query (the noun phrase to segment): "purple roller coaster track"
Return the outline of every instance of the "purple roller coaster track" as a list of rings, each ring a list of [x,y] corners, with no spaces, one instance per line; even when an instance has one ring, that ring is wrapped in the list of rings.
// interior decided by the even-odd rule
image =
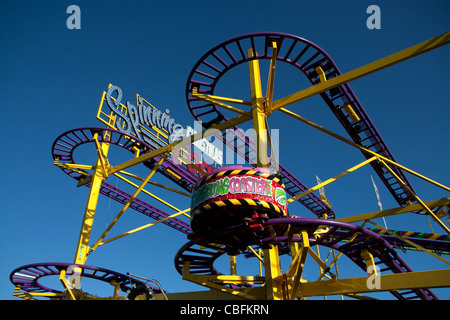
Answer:
[[[193,90],[201,94],[213,95],[219,81],[225,73],[239,65],[258,59],[273,59],[291,65],[302,72],[312,85],[320,83],[319,66],[329,80],[342,74],[326,52],[312,42],[294,35],[272,32],[266,32],[239,36],[217,45],[202,56],[195,65],[188,77],[186,88],[187,104],[194,118],[202,123],[205,129],[228,120],[216,105],[204,101],[193,95]],[[284,225],[289,226],[289,231],[285,234],[264,238],[255,237],[255,242],[249,245],[264,247],[276,244],[280,246],[280,253],[286,253],[288,244],[302,241],[300,230],[307,231],[310,243],[334,249],[344,254],[360,268],[366,270],[366,264],[361,256],[362,251],[367,250],[371,253],[383,272],[404,273],[413,271],[393,248],[397,247],[410,249],[411,245],[387,234],[377,233],[375,229],[364,228],[354,224],[337,221],[333,210],[319,197],[312,192],[297,200],[317,217],[313,218],[294,218],[290,217],[271,219],[264,223],[264,227]],[[175,267],[181,275],[185,264],[189,260],[190,273],[200,275],[217,275],[221,273],[214,268],[214,262],[222,255],[233,251],[226,244],[213,242],[224,233],[230,234],[250,228],[245,223],[212,233],[209,239],[201,238],[194,234],[189,223],[175,217],[168,219],[170,214],[138,198],[134,198],[130,203],[131,208],[155,220],[165,219],[162,223],[190,237],[190,241],[181,248],[175,257]],[[138,150],[141,155],[153,151],[155,147],[133,136],[111,128],[87,127],[67,131],[56,139],[52,147],[52,158],[66,174],[90,188],[89,173],[82,168],[76,170],[64,164],[75,164],[74,151],[82,145],[97,141],[120,147],[134,154]],[[345,129],[353,142],[386,158],[395,161],[390,151],[349,85],[344,84],[321,93],[321,97]],[[43,277],[59,274],[73,263],[36,263],[17,268],[11,274],[10,279],[13,284],[30,293],[48,292],[62,294],[62,292],[45,286],[38,281]],[[399,205],[404,206],[416,200],[409,193],[413,189],[400,168],[391,165],[391,172],[375,161],[371,161],[372,167]],[[190,171],[166,158],[157,171],[189,193],[200,178]],[[143,285],[142,281],[105,269],[84,265],[78,265],[84,271],[82,276],[110,283],[113,279],[124,292],[128,291],[133,283]],[[249,150],[255,150],[255,143],[247,138],[236,125],[231,129],[234,134],[234,141],[227,140],[224,134],[220,137],[225,144],[250,163],[252,159]],[[287,193],[293,197],[309,189],[292,173],[280,163],[279,172]],[[430,240],[408,235],[409,240],[435,252],[450,253],[450,240],[447,235]],[[122,204],[126,203],[132,198],[131,194],[103,180],[100,190],[102,194]],[[438,299],[428,288],[405,291],[392,291],[397,299]],[[143,163],[148,169],[153,169],[162,156],[158,156]],[[314,237],[313,232],[320,226],[325,226],[329,229],[319,237]],[[256,54],[252,58],[245,53],[244,48],[252,48]],[[273,58],[271,49],[274,42],[278,47],[277,55]],[[400,184],[393,173],[404,181],[405,185]],[[243,251],[248,257],[252,256],[251,251]],[[363,152],[367,160],[371,155]],[[159,288],[151,288],[155,292],[159,292]]]

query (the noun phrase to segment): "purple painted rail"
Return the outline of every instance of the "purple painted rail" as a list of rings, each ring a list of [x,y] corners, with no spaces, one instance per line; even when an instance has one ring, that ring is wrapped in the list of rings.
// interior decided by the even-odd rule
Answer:
[[[267,246],[269,244],[277,244],[303,241],[300,237],[294,235],[305,229],[308,233],[310,245],[319,245],[329,247],[341,252],[362,269],[366,271],[366,265],[361,255],[362,250],[367,250],[373,255],[376,265],[380,267],[380,271],[383,275],[389,272],[396,273],[413,272],[408,264],[402,259],[388,242],[380,235],[368,229],[352,224],[331,220],[304,218],[278,218],[269,220],[263,225],[270,226],[290,225],[288,235],[269,237],[257,240],[249,245]],[[184,245],[178,252],[175,258],[175,266],[180,275],[185,261],[190,261],[191,274],[210,274],[214,275],[219,273],[214,267],[214,262],[217,258],[231,250],[226,244],[218,244],[214,241],[220,238],[220,234],[213,233],[210,239],[203,239],[193,236],[192,240]],[[438,299],[432,291],[424,288],[424,289],[390,292],[399,300],[412,299],[434,300]],[[238,225],[219,232],[230,234],[236,232],[242,232],[245,228],[252,232],[249,227]],[[312,234],[320,226],[326,226],[330,229],[318,239]],[[209,244],[211,239],[215,244]]]
[[[221,112],[217,106],[192,96],[192,91],[195,86],[201,94],[213,95],[218,82],[226,72],[239,65],[255,59],[272,59],[272,42],[276,41],[278,49],[277,60],[290,64],[302,72],[312,84],[316,84],[320,81],[315,68],[320,66],[328,79],[335,77],[341,74],[336,65],[326,52],[315,44],[303,38],[290,34],[271,32],[262,33],[254,33],[233,38],[216,46],[203,55],[195,65],[188,78],[186,89],[186,97],[189,108],[195,119],[202,122],[204,127],[207,128],[214,124],[229,120]],[[394,161],[394,158],[349,85],[345,84],[325,92],[321,96],[348,133],[355,143],[378,153]],[[414,200],[392,175],[375,162],[371,162],[372,166],[389,191],[400,205],[405,205],[408,200]],[[311,193],[310,196],[298,200],[320,218],[327,211],[329,216],[334,217],[334,214],[321,199]],[[280,165],[280,172],[286,179],[286,191],[293,196],[308,189],[284,167]],[[349,103],[361,120],[354,122],[342,106]],[[403,172],[396,167],[392,167],[395,173],[412,189]],[[251,58],[247,56],[246,51],[250,47],[257,55]],[[239,131],[236,126],[235,131],[237,135],[236,139],[245,140],[243,136],[239,136]],[[363,154],[367,158],[371,155]]]
[[[131,284],[140,285],[145,285],[145,282],[123,274],[103,268],[86,265],[79,265],[71,263],[48,262],[46,263],[38,263],[30,264],[16,268],[10,275],[11,282],[16,286],[20,285],[21,290],[32,293],[62,293],[62,291],[45,286],[40,282],[44,277],[55,276],[59,276],[62,270],[67,270],[71,266],[76,266],[81,268],[81,277],[88,278],[108,283],[114,281],[118,283],[120,288],[124,293],[131,289]],[[148,286],[155,293],[160,293],[161,291],[158,287]],[[69,276],[73,274],[73,271],[67,273]]]
[[[151,146],[133,136],[128,136],[117,130],[106,128],[88,127],[86,128],[74,129],[61,134],[55,141],[52,147],[52,154],[54,159],[58,158],[60,163],[76,163],[74,159],[74,152],[76,148],[84,144],[94,142],[94,135],[98,133],[98,138],[99,142],[103,142],[104,133],[109,132],[109,138],[108,143],[121,147],[134,154],[133,148],[139,148],[141,153],[144,153],[153,150]],[[163,211],[138,198],[131,203],[130,207],[156,220],[159,220],[171,215]],[[166,159],[158,172],[172,177],[165,169],[170,168],[183,176],[178,183],[190,190],[190,186],[196,178],[188,170],[184,170],[179,166],[173,165],[170,160]],[[112,185],[103,180],[100,192],[105,195],[118,202],[124,204],[131,198],[130,194]],[[189,234],[191,229],[189,224],[177,218],[172,218],[161,222],[185,234]],[[64,172],[74,179],[79,180],[83,175],[66,168],[60,167]],[[83,170],[77,170],[83,172],[87,172]],[[90,186],[89,182],[86,186]],[[157,157],[156,161],[160,160]]]

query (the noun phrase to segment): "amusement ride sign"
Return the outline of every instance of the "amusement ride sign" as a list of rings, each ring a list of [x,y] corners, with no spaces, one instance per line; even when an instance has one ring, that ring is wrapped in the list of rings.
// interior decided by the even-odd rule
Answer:
[[[123,93],[120,87],[113,85],[109,85],[108,90],[104,92],[102,98],[97,115],[97,118],[109,127],[116,129],[124,133],[133,135],[137,138],[147,143],[156,149],[176,141],[181,138],[189,136],[198,131],[189,126],[185,129],[181,124],[177,123],[170,113],[169,108],[162,111],[153,106],[145,99],[137,94],[137,107],[128,101],[124,104],[122,103],[123,97]],[[222,165],[223,161],[223,154],[221,149],[205,139],[201,139],[192,144],[203,154],[207,156],[218,165]],[[177,163],[189,161],[200,164],[198,155],[194,153],[190,153],[187,157],[175,159]],[[208,171],[213,167],[203,162],[199,167]],[[184,148],[181,152],[188,153]],[[106,101],[106,109],[104,106]]]
[[[224,207],[230,202],[240,205],[249,206],[259,206],[274,210],[284,215],[287,211],[287,200],[284,185],[280,184],[279,177],[261,168],[256,169],[225,167],[223,168],[214,169],[213,173],[199,181],[194,188],[191,197],[191,207],[194,213],[197,213],[197,209],[202,208],[208,210],[215,206]]]
[[[284,190],[277,182],[263,177],[251,176],[234,176],[221,178],[214,181],[206,183],[193,194],[191,201],[191,207],[194,208],[200,204],[208,200],[224,196],[228,199],[234,195],[252,195],[252,198],[270,199],[271,202],[275,202],[282,206],[286,205],[286,198]]]

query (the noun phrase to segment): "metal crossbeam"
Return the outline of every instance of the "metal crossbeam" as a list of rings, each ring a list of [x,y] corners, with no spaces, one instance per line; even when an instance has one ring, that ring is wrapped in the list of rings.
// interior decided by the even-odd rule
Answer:
[[[329,90],[333,88],[355,80],[393,65],[427,52],[449,43],[450,41],[450,32],[448,32],[443,34],[386,57],[373,62],[318,84],[277,100],[273,102],[272,111],[279,109],[300,101]]]
[[[443,270],[421,271],[383,275],[379,275],[380,288],[370,288],[366,285],[370,277],[364,277],[341,279],[330,281],[304,282],[299,285],[299,290],[297,296],[300,292],[302,297],[307,297],[329,295],[349,294],[358,293],[366,293],[386,291],[407,290],[411,290],[425,288],[433,288],[450,287],[450,269]]]

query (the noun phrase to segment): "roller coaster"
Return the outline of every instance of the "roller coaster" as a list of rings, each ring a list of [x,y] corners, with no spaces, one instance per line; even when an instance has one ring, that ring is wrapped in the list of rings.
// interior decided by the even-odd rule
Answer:
[[[204,54],[194,66],[188,77],[185,93],[188,107],[194,119],[202,125],[203,131],[186,136],[167,109],[163,113],[138,95],[135,106],[129,102],[122,103],[123,93],[118,86],[110,84],[102,96],[97,117],[105,126],[73,129],[58,136],[52,146],[53,163],[80,185],[90,188],[73,262],[34,263],[16,268],[10,274],[15,296],[25,299],[67,299],[71,300],[108,299],[209,299],[213,291],[215,299],[290,300],[321,296],[345,296],[357,299],[369,299],[373,292],[390,292],[394,298],[401,300],[411,299],[434,300],[438,299],[432,288],[450,287],[450,268],[414,272],[398,251],[415,250],[449,264],[443,256],[450,254],[450,229],[440,220],[449,214],[450,196],[424,202],[416,193],[405,175],[409,174],[448,192],[450,188],[426,177],[398,163],[348,83],[362,77],[447,44],[450,40],[449,32],[343,74],[324,50],[304,38],[284,33],[266,32],[239,36],[219,44]],[[165,292],[158,281],[84,264],[99,246],[161,223],[180,232],[188,241],[174,256],[175,268],[183,279],[210,289],[193,295]],[[366,160],[313,187],[308,187],[276,159],[267,120],[275,113],[282,113],[360,151]],[[340,218],[324,196],[315,194],[319,189],[369,164],[398,204],[397,208]],[[337,134],[285,108],[292,104],[319,95],[348,134],[349,138]],[[210,136],[246,161],[243,165],[221,166],[214,168],[195,161],[190,147],[200,140],[207,144]],[[389,230],[371,220],[399,214],[423,215],[429,217],[443,229],[443,234]],[[273,96],[277,64],[287,64],[305,75],[312,86],[277,100]],[[238,66],[248,66],[251,97],[247,100],[217,95],[223,76]],[[124,206],[95,243],[90,238],[100,193]],[[105,240],[107,235],[128,208],[148,216],[153,222],[120,235]],[[148,191],[146,187],[161,188],[190,198],[190,209],[183,210]],[[112,296],[100,297],[82,291],[80,284],[85,277],[112,285]],[[336,262],[343,256],[366,273],[368,277],[340,278]],[[237,256],[258,260],[259,276],[237,275]],[[94,144],[97,152],[95,165],[76,162],[75,150],[86,144]],[[125,149],[128,159],[113,167],[109,154],[111,147]],[[318,279],[305,279],[306,260],[309,255],[320,272]],[[230,273],[226,274],[216,269],[216,263],[221,256],[230,256]],[[269,63],[266,94],[262,90],[260,64],[263,60]],[[176,212],[171,214],[137,196],[145,193]],[[48,276],[59,277],[62,288],[51,288],[41,280]],[[113,175],[126,182],[131,190],[123,190],[106,180]],[[240,126],[246,122],[252,123],[255,136],[249,137]],[[127,170],[138,167],[147,171],[143,177]],[[168,181],[166,185],[151,180],[156,173]],[[304,215],[291,210],[293,204],[306,208]],[[288,258],[288,269],[281,270],[281,258]],[[330,251],[326,258],[320,255],[319,247]]]

